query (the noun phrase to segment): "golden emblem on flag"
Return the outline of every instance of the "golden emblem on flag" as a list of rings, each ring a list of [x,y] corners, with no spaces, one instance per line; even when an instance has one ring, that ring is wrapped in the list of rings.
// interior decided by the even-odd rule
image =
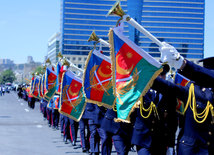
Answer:
[[[120,85],[117,86],[117,93],[121,95],[123,95],[135,87],[137,82],[139,78],[139,76],[137,68],[136,68],[133,73],[133,75],[131,79],[131,80],[125,82],[120,84]]]
[[[62,96],[62,100],[63,104],[66,104],[70,107],[74,108],[75,112],[76,110],[76,108],[75,107],[79,105],[81,103],[83,95],[83,94],[80,90],[77,94],[78,96],[76,97],[71,97],[75,95],[74,94],[70,94],[69,96],[69,93],[70,85],[66,85],[65,87],[64,85]],[[79,92],[79,95],[78,94]]]
[[[90,87],[89,87],[86,89],[92,88],[98,91],[104,91],[108,94],[106,95],[111,95],[108,92],[108,90],[112,87],[112,83],[110,79],[111,77],[111,73],[104,73],[103,74],[101,65],[99,68],[98,67],[98,65],[94,65],[90,71]],[[98,79],[98,74],[101,78],[105,79],[108,78],[107,80],[100,81],[99,77]],[[106,65],[104,69],[110,69],[110,66]],[[98,68],[98,69],[99,70],[96,69]],[[97,72],[95,71],[97,70]]]

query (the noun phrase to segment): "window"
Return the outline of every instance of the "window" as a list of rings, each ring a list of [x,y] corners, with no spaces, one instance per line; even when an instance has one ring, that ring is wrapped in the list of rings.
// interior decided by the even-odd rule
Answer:
[[[82,68],[82,64],[78,64],[78,68]]]

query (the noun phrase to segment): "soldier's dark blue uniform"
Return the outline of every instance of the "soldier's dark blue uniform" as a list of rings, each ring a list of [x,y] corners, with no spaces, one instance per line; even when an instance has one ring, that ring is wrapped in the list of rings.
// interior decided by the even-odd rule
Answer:
[[[63,128],[64,132],[64,140],[65,144],[68,144],[70,140],[71,143],[70,127],[70,125],[69,118],[67,116],[63,116],[64,120],[64,124]]]
[[[204,123],[198,123],[194,120],[192,111],[188,108],[185,114],[184,126],[181,132],[179,138],[180,136],[178,147],[178,155],[193,154],[206,155],[210,154],[210,155],[214,154],[214,133],[213,135],[214,128],[214,124],[212,119],[210,113]],[[195,88],[194,90],[196,99],[197,109],[199,113],[202,111],[209,100],[213,105],[214,101],[213,92],[208,88],[214,88],[214,72],[208,69],[202,67],[191,62],[186,59],[186,65],[179,73],[183,75],[191,80],[195,82]],[[152,88],[165,95],[174,96],[186,103],[188,98],[189,90],[187,87],[178,86],[169,82],[163,80],[158,77],[154,82]]]
[[[47,118],[49,127],[51,127],[53,123],[52,118],[52,107],[45,106],[48,108],[46,108],[47,114]],[[52,102],[52,100],[48,101],[51,102]]]
[[[77,136],[78,129],[79,123],[71,119],[69,119],[70,129],[70,134],[73,147],[74,146],[76,146]]]
[[[117,113],[112,109],[108,109],[106,113],[105,112],[105,116],[103,119],[101,124],[101,128],[105,130],[107,134],[108,138],[112,138],[114,143],[115,148],[118,154],[119,155],[127,155],[131,147],[131,141],[132,129],[133,127],[131,123],[115,122],[114,119],[117,118]],[[111,152],[112,147],[111,140],[108,145],[110,146],[109,148]]]
[[[59,121],[59,113],[58,109],[54,109],[53,107],[52,112],[53,124],[53,128],[58,130],[59,128],[58,129]]]
[[[91,154],[99,154],[99,143],[101,138],[101,154],[106,155],[110,154],[108,142],[109,140],[105,131],[101,128],[100,127],[100,123],[101,123],[106,111],[104,107],[99,107],[96,105],[91,103],[87,103],[86,110],[85,108],[86,118],[88,114],[88,119],[90,134],[90,150]]]
[[[88,152],[90,147],[89,144],[90,133],[89,130],[88,120],[89,119],[85,118],[84,112],[82,117],[80,121],[79,120],[80,133],[80,137],[82,149],[83,152]]]
[[[43,111],[42,109],[43,113],[43,117],[45,121],[47,118],[47,106],[48,102],[44,99],[42,99],[41,102],[43,104],[42,108],[43,106]]]
[[[148,111],[146,111],[146,112],[140,108],[136,108],[134,113],[133,114],[135,119],[134,123],[132,139],[132,144],[136,145],[137,151],[139,155],[143,154],[144,155],[157,155],[155,154],[165,155],[167,150],[169,147],[173,148],[175,144],[175,134],[177,127],[176,104],[176,98],[174,97],[163,95],[162,94],[151,89],[147,92],[147,93],[143,98],[143,103],[141,103],[144,108],[147,109],[150,107],[152,101],[155,105],[157,110],[157,112],[153,110],[150,116]],[[169,71],[169,67],[170,66],[166,65],[164,67],[164,71],[159,75],[164,78],[165,78],[166,73]],[[148,116],[148,118],[143,118],[143,116]]]
[[[65,122],[64,118],[65,116],[61,114],[60,115],[60,126],[61,134],[64,138],[64,130]]]
[[[82,148],[83,152],[88,152],[90,148],[89,140],[90,136],[89,125],[88,123],[89,119],[93,119],[94,116],[95,118],[95,113],[92,112],[96,109],[95,108],[91,103],[87,103],[85,109],[85,110],[80,121],[79,120],[80,131],[80,135]],[[87,129],[87,133],[85,133],[85,129]]]
[[[143,104],[146,109],[150,106],[152,100],[156,105],[158,113],[154,113],[154,110],[152,113],[149,117],[150,118],[142,118],[141,113],[146,116],[149,112],[143,112],[141,108],[136,108],[134,112],[136,116],[133,129],[132,142],[132,144],[136,145],[137,151],[139,155],[143,154],[144,155],[148,155],[152,154],[154,155],[158,154],[162,155],[166,154],[167,149],[168,147],[172,147],[173,148],[175,144],[175,134],[177,127],[177,120],[175,108],[176,104],[176,102],[175,98],[171,98],[168,96],[163,96],[158,102],[157,95],[160,96],[152,90],[149,90],[145,96],[143,98]]]

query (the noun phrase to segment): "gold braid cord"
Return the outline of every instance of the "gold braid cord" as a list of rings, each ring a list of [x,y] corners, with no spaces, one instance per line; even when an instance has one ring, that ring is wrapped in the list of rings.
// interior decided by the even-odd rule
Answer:
[[[158,117],[159,120],[159,118],[158,112],[156,106],[153,102],[151,102],[149,107],[146,109],[145,109],[143,105],[144,103],[142,98],[140,106],[140,113],[142,117],[146,119],[149,118],[152,112],[153,111],[154,111],[154,115]],[[146,116],[143,115],[143,111],[146,112],[148,112],[148,115]]]
[[[198,123],[202,123],[207,119],[209,112],[210,110],[211,112],[212,117],[214,117],[214,113],[212,103],[211,105],[210,101],[208,101],[206,106],[204,110],[200,113],[197,112],[196,100],[194,90],[194,86],[193,82],[190,86],[189,90],[189,94],[186,106],[185,105],[184,113],[185,113],[188,107],[188,105],[191,109],[193,113],[194,120]]]

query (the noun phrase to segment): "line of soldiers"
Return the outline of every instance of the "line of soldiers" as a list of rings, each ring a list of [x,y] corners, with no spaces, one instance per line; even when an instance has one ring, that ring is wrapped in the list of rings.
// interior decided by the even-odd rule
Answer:
[[[160,48],[162,62],[168,62],[169,65],[164,65],[163,72],[155,79],[151,88],[142,99],[140,104],[131,115],[131,123],[115,122],[114,119],[117,118],[117,112],[113,109],[108,109],[91,103],[87,103],[85,110],[80,122],[76,122],[69,118],[58,113],[58,111],[47,108],[47,103],[45,100],[41,100],[41,110],[45,119],[48,119],[49,126],[53,126],[53,128],[58,129],[59,124],[65,143],[71,142],[74,147],[76,144],[78,127],[80,131],[80,135],[82,151],[94,155],[98,155],[100,151],[102,155],[110,155],[112,150],[112,143],[113,141],[116,152],[120,155],[127,155],[133,146],[136,146],[137,155],[163,155],[167,154],[190,155],[214,155],[214,113],[213,109],[207,113],[206,109],[207,105],[210,106],[214,103],[213,88],[214,90],[214,58],[204,59],[202,60],[204,67],[197,65],[181,56],[174,47],[164,42],[164,46]],[[169,81],[165,80],[166,74],[169,70],[169,66],[174,68],[182,75],[190,79],[192,81],[185,87],[179,86]],[[189,101],[192,88],[195,96],[196,107],[187,106],[185,113],[183,116],[177,114],[176,111],[177,98],[186,103]],[[176,143],[176,133],[178,126],[180,128]],[[202,122],[201,120],[206,116],[206,117]]]

